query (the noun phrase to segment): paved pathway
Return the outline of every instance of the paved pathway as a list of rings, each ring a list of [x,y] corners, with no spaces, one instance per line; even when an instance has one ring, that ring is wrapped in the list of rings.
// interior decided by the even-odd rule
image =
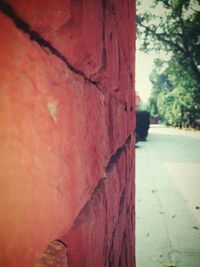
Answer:
[[[152,126],[149,132],[148,141],[137,143],[136,156],[136,245],[137,267],[160,267],[164,266],[173,267],[200,267],[200,132],[189,132],[173,129],[165,128],[161,126]]]

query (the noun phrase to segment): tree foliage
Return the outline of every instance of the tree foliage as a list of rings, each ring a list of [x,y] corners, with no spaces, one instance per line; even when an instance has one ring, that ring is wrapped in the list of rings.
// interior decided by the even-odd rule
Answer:
[[[200,38],[200,1],[190,0],[154,0],[149,10],[143,11],[140,7],[143,1],[138,1],[137,20],[137,36],[139,40],[141,50],[145,52],[149,52],[153,50],[158,51],[165,51],[168,55],[168,60],[166,61],[159,59],[155,60],[155,66],[150,78],[152,85],[152,94],[149,103],[149,108],[152,114],[160,118],[168,124],[182,127],[187,126],[200,127]]]

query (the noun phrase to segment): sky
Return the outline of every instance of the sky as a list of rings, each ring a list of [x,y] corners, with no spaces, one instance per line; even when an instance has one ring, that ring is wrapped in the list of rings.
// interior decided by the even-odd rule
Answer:
[[[136,92],[137,92],[144,103],[147,103],[149,98],[151,94],[152,85],[150,81],[149,77],[154,67],[154,61],[157,57],[164,60],[168,60],[170,58],[170,54],[167,55],[164,51],[156,52],[152,51],[147,54],[136,49]]]
[[[136,90],[142,100],[142,102],[147,103],[149,96],[150,98],[151,91],[151,87],[152,87],[151,83],[149,79],[149,75],[150,75],[153,69],[153,65],[154,59],[158,57],[158,53],[152,51],[148,54],[142,52],[137,49],[136,50]],[[142,0],[141,2],[141,6],[137,6],[138,10],[143,11],[141,12],[147,11],[150,9],[152,13],[156,14],[163,15],[165,14],[162,5],[158,4],[156,8],[151,9],[150,7],[152,3],[152,0]]]
[[[147,103],[149,96],[150,98],[151,90],[151,83],[149,79],[149,75],[151,74],[153,67],[153,63],[155,56],[155,54],[153,53],[147,54],[143,53],[138,50],[136,50],[136,90],[144,103]]]
[[[149,79],[149,75],[151,74],[153,67],[153,62],[155,57],[155,53],[152,52],[149,54],[144,53],[140,51],[136,47],[136,90],[142,100],[142,102],[147,103],[149,96],[150,98],[151,90],[151,83]],[[140,2],[143,4],[138,8],[138,9],[143,12],[143,11],[147,11],[152,1],[146,0],[144,0]],[[138,46],[137,41],[136,46],[137,47]]]

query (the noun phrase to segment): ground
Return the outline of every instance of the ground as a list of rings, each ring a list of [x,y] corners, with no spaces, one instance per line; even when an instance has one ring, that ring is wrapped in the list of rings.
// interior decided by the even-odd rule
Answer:
[[[157,267],[161,266],[192,267],[200,267],[200,196],[199,192],[200,184],[200,133],[166,128],[162,126],[152,126],[150,130],[147,142],[138,142],[136,150],[136,240],[137,267]]]

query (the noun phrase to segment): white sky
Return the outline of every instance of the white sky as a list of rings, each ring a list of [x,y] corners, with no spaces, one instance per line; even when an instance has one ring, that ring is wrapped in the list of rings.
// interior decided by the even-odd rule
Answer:
[[[143,102],[145,102],[146,103],[151,93],[151,83],[149,79],[149,76],[152,71],[153,67],[153,61],[155,57],[154,53],[146,54],[141,52],[137,50],[136,53],[136,90],[141,98]]]
[[[156,52],[152,51],[147,54],[138,50],[136,50],[136,90],[144,103],[147,103],[148,99],[149,98],[151,94],[152,84],[150,81],[149,77],[153,69],[154,65],[154,61],[156,58],[160,58],[162,60],[167,60],[170,58],[170,54],[168,52],[168,56],[164,51]]]
[[[144,103],[147,103],[149,96],[150,98],[152,84],[151,83],[149,79],[149,75],[150,75],[153,69],[153,63],[155,58],[158,57],[163,57],[163,55],[157,53],[152,51],[148,54],[142,52],[138,50],[136,50],[136,90]],[[160,2],[156,7],[152,8],[151,7],[153,1],[151,0],[142,0],[141,2],[141,6],[137,7],[139,11],[143,11],[141,12],[152,10],[150,11],[156,15],[165,15],[165,9],[164,11],[163,6]]]

